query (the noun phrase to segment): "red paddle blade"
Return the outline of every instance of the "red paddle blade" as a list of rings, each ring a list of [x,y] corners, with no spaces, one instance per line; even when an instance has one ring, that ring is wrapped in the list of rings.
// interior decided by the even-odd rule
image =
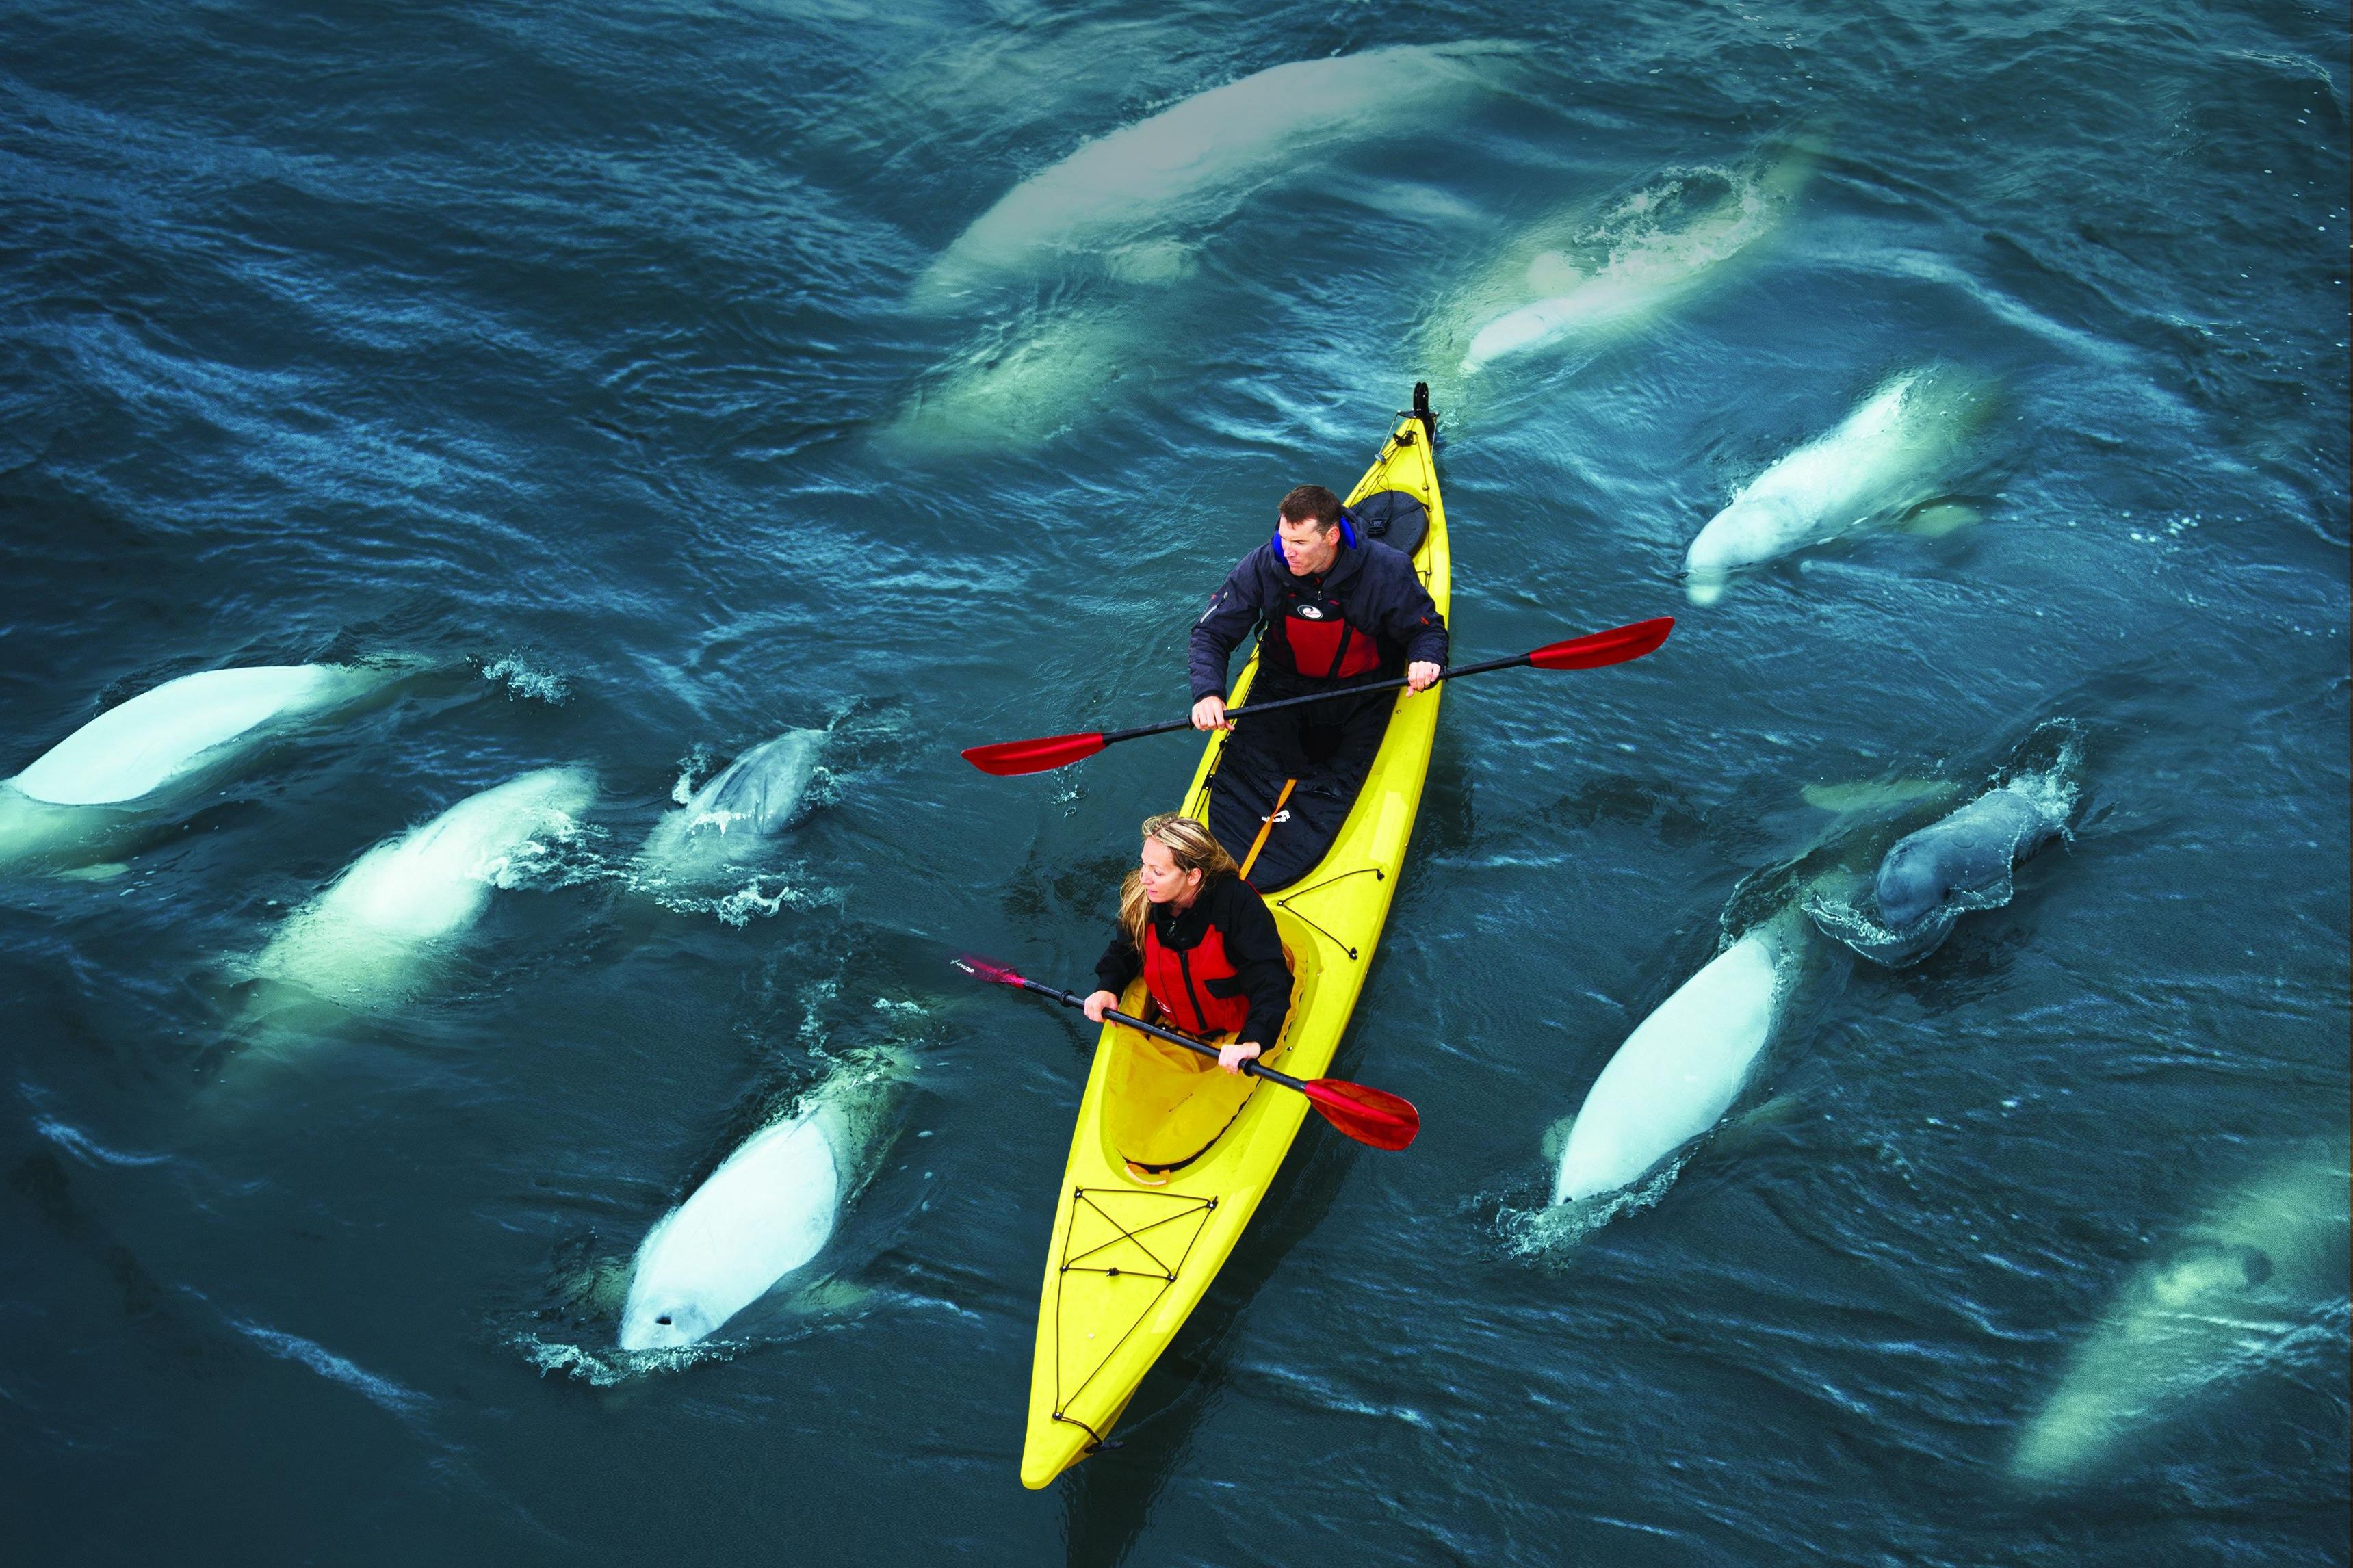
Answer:
[[[1102,751],[1106,743],[1101,731],[995,743],[966,749],[960,753],[977,769],[996,776],[1014,776],[1053,769],[1071,763]]]
[[[1665,641],[1674,624],[1672,617],[1659,617],[1550,645],[1532,652],[1528,657],[1531,665],[1541,669],[1562,670],[1597,668],[1630,661],[1652,652]]]
[[[1024,978],[1008,968],[975,955],[965,954],[951,960],[953,965],[978,978],[1011,985],[1021,985]]]
[[[1303,1090],[1327,1121],[1354,1140],[1378,1149],[1397,1151],[1409,1147],[1419,1131],[1419,1116],[1413,1104],[1398,1096],[1345,1080],[1324,1079],[1304,1082]]]

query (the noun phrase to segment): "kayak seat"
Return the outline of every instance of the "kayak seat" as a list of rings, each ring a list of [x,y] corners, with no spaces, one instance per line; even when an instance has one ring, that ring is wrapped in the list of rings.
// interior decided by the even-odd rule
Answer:
[[[1106,1130],[1120,1157],[1155,1174],[1183,1168],[1204,1155],[1235,1120],[1261,1082],[1250,1075],[1224,1073],[1215,1060],[1130,1028],[1115,1027],[1104,1097]],[[1294,976],[1292,1010],[1282,1038],[1258,1058],[1272,1066],[1282,1061],[1299,1009],[1300,989],[1297,962],[1287,946],[1284,953]],[[1124,995],[1121,1011],[1168,1027],[1138,978]],[[1220,1045],[1234,1037],[1228,1034],[1211,1037],[1208,1043]]]
[[[1365,536],[1378,540],[1409,557],[1418,550],[1428,531],[1429,516],[1425,503],[1406,490],[1389,489],[1368,494],[1347,509]]]

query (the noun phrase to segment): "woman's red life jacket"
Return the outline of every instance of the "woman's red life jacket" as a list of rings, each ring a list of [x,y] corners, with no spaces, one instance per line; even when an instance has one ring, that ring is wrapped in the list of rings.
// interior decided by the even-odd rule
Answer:
[[[1142,951],[1142,973],[1151,995],[1179,1029],[1197,1036],[1239,1032],[1249,1018],[1250,1004],[1247,995],[1216,995],[1209,989],[1210,981],[1229,983],[1238,978],[1238,972],[1226,953],[1222,934],[1214,924],[1208,925],[1199,942],[1191,948],[1166,947],[1158,939],[1155,921],[1146,921]]]
[[[1317,679],[1346,679],[1372,672],[1381,666],[1381,652],[1375,636],[1348,621],[1340,601],[1324,595],[1320,588],[1295,583],[1287,585],[1276,621],[1299,676]]]

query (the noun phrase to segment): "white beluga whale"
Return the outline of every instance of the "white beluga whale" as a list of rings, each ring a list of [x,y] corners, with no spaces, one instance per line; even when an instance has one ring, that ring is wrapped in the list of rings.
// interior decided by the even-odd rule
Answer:
[[[2010,1459],[2011,1475],[2031,1487],[2058,1488],[2091,1479],[2152,1435],[2167,1420],[2225,1394],[2234,1379],[2272,1361],[2300,1331],[2342,1334],[2316,1321],[2315,1309],[2344,1299],[2347,1290],[2348,1187],[2348,1152],[2342,1141],[2317,1143],[2276,1162],[2160,1247],[2126,1283],[2104,1321],[2074,1349],[2056,1389],[2023,1427]]]
[[[1542,220],[1435,313],[1430,332],[1431,358],[1471,377],[1502,363],[1574,347],[1590,347],[1641,326],[1724,275],[1728,263],[1752,252],[1782,226],[1811,173],[1817,155],[1809,141],[1745,165],[1671,170],[1599,212],[1584,201]]]
[[[692,793],[679,810],[665,815],[649,836],[640,859],[656,876],[666,880],[695,880],[719,874],[756,856],[767,842],[797,820],[818,773],[824,735],[820,731],[795,729],[753,747]]]
[[[1584,1199],[1622,1189],[1648,1174],[1683,1145],[1715,1126],[1737,1098],[1757,1058],[1774,1037],[1794,974],[1801,934],[1794,921],[1780,916],[1747,930],[1670,996],[1630,1034],[1598,1076],[1562,1142],[1554,1189],[1556,1205]]]
[[[618,1336],[621,1350],[638,1352],[680,1349],[696,1344],[818,1257],[831,1238],[840,1212],[860,1188],[896,1130],[895,1106],[906,1063],[899,1052],[884,1049],[860,1054],[839,1066],[785,1117],[754,1133],[648,1233],[634,1257]]]
[[[1144,282],[1175,280],[1190,268],[1182,252],[1186,242],[1230,214],[1255,189],[1347,143],[1406,133],[1438,121],[1470,96],[1498,82],[1500,67],[1519,50],[1503,44],[1403,45],[1277,66],[1187,99],[1141,121],[1097,138],[1014,187],[969,225],[917,279],[911,298],[923,310],[953,305],[984,286],[1008,279],[1032,279],[1077,260]]]
[[[1991,383],[1952,366],[1906,370],[1883,384],[1831,431],[1778,459],[1749,482],[1705,525],[1688,548],[1685,563],[1687,595],[1697,605],[1716,602],[1734,573],[1841,536],[1877,526],[1908,521],[1928,531],[1946,531],[1960,516],[1945,499],[1967,465],[1972,439],[1993,410]]]
[[[0,782],[0,870],[19,864],[68,865],[104,853],[153,823],[153,814],[233,768],[294,726],[358,705],[417,667],[388,662],[378,666],[311,665],[253,667],[202,671],[168,681],[105,711],[55,744],[15,777]]]
[[[288,918],[252,967],[258,977],[298,986],[318,997],[360,1011],[396,1005],[413,994],[427,972],[483,913],[495,889],[523,881],[550,845],[570,834],[595,798],[595,778],[582,767],[560,767],[533,772],[460,800],[437,816],[366,851],[322,892]]]

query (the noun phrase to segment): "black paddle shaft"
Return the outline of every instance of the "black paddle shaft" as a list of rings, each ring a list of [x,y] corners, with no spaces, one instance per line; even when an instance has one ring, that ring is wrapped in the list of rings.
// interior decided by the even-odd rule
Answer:
[[[1219,1047],[1113,1010],[1107,1013],[1108,1019],[1212,1058],[1219,1057]],[[1016,980],[1021,987],[1053,999],[1068,1006],[1083,1011],[1086,999],[1077,994],[1017,975]],[[1243,1062],[1241,1071],[1304,1092],[1306,1086],[1303,1081],[1263,1066],[1254,1059]]]
[[[1261,702],[1253,702],[1227,710],[1229,721],[1251,714],[1409,686],[1409,676],[1397,678]],[[1465,666],[1442,668],[1435,680],[1439,681],[1529,664],[1530,655],[1522,654]],[[1189,718],[1103,733],[1103,744],[1107,745],[1136,738],[1193,727]]]

